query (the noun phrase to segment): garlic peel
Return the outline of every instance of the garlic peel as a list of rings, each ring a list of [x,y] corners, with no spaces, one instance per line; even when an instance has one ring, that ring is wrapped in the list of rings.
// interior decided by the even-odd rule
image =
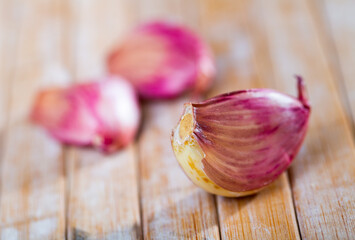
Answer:
[[[306,133],[310,109],[304,90],[303,81],[298,79],[299,95],[297,99],[270,89],[253,89],[224,94],[197,104],[185,104],[185,110],[179,123],[172,134],[172,143],[174,152],[180,164],[188,175],[195,183],[211,193],[227,196],[239,196],[252,194],[274,181],[290,164],[298,151]],[[191,160],[200,174],[191,175]],[[205,184],[197,178],[202,178],[202,174],[207,179]]]
[[[79,84],[66,88],[56,88],[44,90],[37,95],[31,115],[32,120],[43,127],[55,138],[64,143],[69,144],[83,146],[93,146],[105,152],[112,152],[127,145],[134,139],[140,120],[140,111],[136,94],[133,88],[128,82],[121,78],[115,77],[108,77],[98,81],[89,83]]]
[[[214,61],[210,50],[206,44],[197,36],[185,27],[163,22],[152,22],[140,26],[134,31],[120,44],[111,52],[107,60],[108,71],[113,74],[117,74],[124,77],[132,83],[143,98],[169,98],[177,96],[188,90],[194,90],[200,92],[206,90],[210,85],[215,73]]]

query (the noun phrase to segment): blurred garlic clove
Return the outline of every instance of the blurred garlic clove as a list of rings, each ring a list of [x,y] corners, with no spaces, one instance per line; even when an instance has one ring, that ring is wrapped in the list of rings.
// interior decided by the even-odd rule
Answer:
[[[215,74],[215,67],[213,58],[209,47],[197,36],[185,27],[163,22],[155,22],[141,25],[125,39],[109,56],[107,61],[108,69],[111,74],[116,74],[124,77],[134,85],[141,97],[154,99],[175,97],[183,93],[188,90],[192,90],[198,93],[204,91],[210,87],[213,78]]]
[[[253,194],[271,183],[283,172],[287,169],[296,155],[302,143],[306,133],[310,111],[310,107],[307,100],[302,79],[298,76],[298,86],[299,94],[298,99],[270,89],[256,89],[244,90],[221,95],[197,104],[185,103],[185,110],[177,126],[173,131],[171,139],[173,150],[178,161],[185,172],[194,183],[211,193],[226,196],[243,196]]]
[[[31,115],[32,120],[36,123],[42,126],[54,137],[58,140],[64,143],[82,146],[93,146],[105,152],[112,152],[125,146],[132,142],[139,126],[140,118],[140,109],[135,91],[131,84],[123,79],[118,77],[110,77],[96,82],[80,84],[67,88],[57,88],[45,90],[39,93],[36,99]]]

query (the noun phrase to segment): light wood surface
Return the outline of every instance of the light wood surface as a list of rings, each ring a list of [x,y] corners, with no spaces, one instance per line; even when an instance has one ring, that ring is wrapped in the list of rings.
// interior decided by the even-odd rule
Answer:
[[[329,39],[330,43],[335,49],[330,53],[332,68],[339,73],[337,76],[342,93],[345,97],[346,104],[349,104],[350,109],[350,113],[347,114],[351,116],[353,127],[355,126],[355,82],[354,78],[355,74],[355,70],[354,66],[355,60],[355,44],[354,46],[355,38],[355,19],[353,15],[355,7],[355,2],[350,0],[339,1],[327,0],[323,2],[324,14],[323,16],[326,21],[327,30],[325,38]]]
[[[9,7],[5,3],[5,2],[0,2],[0,82],[1,86],[0,91],[0,112],[2,113],[0,116],[0,139],[2,138],[3,133],[5,126],[8,114],[8,96],[9,82],[5,80],[8,79],[11,72],[9,65],[13,64],[14,56],[10,57],[7,55],[9,55],[7,50],[10,45],[13,49],[15,47],[16,43],[12,41],[6,41],[5,33],[6,33],[4,24],[6,18],[10,19],[14,17],[7,15],[5,8]],[[14,37],[15,33],[13,32],[8,33],[10,37]],[[1,148],[2,141],[0,140],[0,148]],[[16,24],[15,20],[11,22]],[[8,61],[5,59],[8,58]]]
[[[67,168],[67,203],[68,207],[67,218],[67,239],[141,239],[141,229],[138,192],[137,157],[136,147],[132,145],[118,153],[107,156],[91,150],[83,150],[72,148],[68,149],[66,162]],[[105,62],[107,54],[114,44],[118,44],[126,32],[135,26],[137,18],[134,11],[135,2],[130,0],[122,1],[108,1],[102,2],[81,0],[72,3],[73,29],[75,33],[72,37],[74,62],[73,72],[74,82],[85,82],[106,75]]]
[[[7,16],[13,21],[10,25],[9,33],[11,38],[3,50],[9,54],[9,68],[12,73],[6,75],[7,89],[9,96],[9,119],[4,136],[4,142],[1,163],[1,192],[0,213],[1,229],[0,235],[1,239],[59,239],[64,238],[65,228],[65,221],[64,180],[62,147],[47,135],[44,131],[29,124],[27,120],[29,111],[35,94],[41,86],[53,83],[53,81],[62,82],[61,76],[57,73],[58,68],[66,69],[64,57],[61,52],[63,40],[61,36],[65,36],[63,20],[66,14],[59,0],[40,4],[32,3],[23,3],[20,7],[15,2],[7,3]],[[52,38],[52,35],[56,35],[60,37]]]
[[[202,0],[198,1],[178,0],[112,0],[106,1],[90,0],[16,1],[2,0],[0,6],[0,239],[355,239],[355,146],[350,124],[355,115],[355,87],[352,75],[355,58],[353,2],[348,0],[305,1],[264,1]],[[143,119],[140,132],[135,143],[120,152],[107,156],[92,150],[61,146],[41,129],[29,123],[28,116],[34,96],[40,88],[85,81],[105,75],[105,58],[111,47],[138,23],[158,19],[163,19],[184,24],[200,34],[211,46],[216,57],[218,72],[214,86],[203,98],[224,92],[253,87],[266,87],[296,95],[294,74],[301,74],[306,82],[312,106],[310,126],[305,142],[290,169],[268,188],[255,196],[240,198],[226,198],[213,196],[193,185],[180,168],[173,155],[170,144],[170,132],[179,119],[183,103],[190,100],[189,94],[175,100],[146,102],[142,104]]]

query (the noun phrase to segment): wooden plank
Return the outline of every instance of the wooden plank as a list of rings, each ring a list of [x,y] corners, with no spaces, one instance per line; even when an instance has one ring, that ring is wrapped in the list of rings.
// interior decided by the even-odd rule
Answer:
[[[171,148],[169,140],[171,130],[177,122],[179,118],[182,104],[186,101],[186,98],[165,103],[161,102],[157,103],[153,103],[145,106],[145,121],[141,138],[139,142],[141,182],[141,190],[143,217],[144,238],[149,239],[181,239],[185,238],[204,239],[219,239],[218,227],[216,211],[213,196],[196,187],[192,183],[184,174],[174,157]]]
[[[327,25],[323,30],[322,41],[325,37],[330,40],[326,46],[328,50],[335,50],[331,52],[329,51],[326,52],[331,60],[332,67],[337,75],[338,84],[341,86],[341,94],[345,96],[347,101],[345,104],[348,104],[350,108],[348,115],[352,116],[352,124],[355,128],[355,82],[353,78],[355,74],[354,61],[355,63],[355,48],[354,44],[355,40],[355,18],[354,16],[355,2],[350,0],[337,1],[327,0],[321,2],[324,10],[325,11],[322,16]],[[313,14],[317,10],[316,6],[311,9]]]
[[[70,190],[68,224],[68,239],[76,239],[80,238],[91,239],[139,239],[141,234],[141,229],[140,225],[137,183],[136,160],[136,152],[132,145],[127,149],[121,151],[117,154],[113,154],[109,156],[102,156],[102,154],[93,152],[89,150],[74,150],[73,148],[68,156],[68,161],[73,161],[69,164]]]
[[[355,161],[354,143],[351,137],[351,131],[342,109],[334,79],[327,63],[325,49],[323,49],[306,1],[272,1],[267,3],[261,0],[252,2],[250,13],[250,24],[249,28],[256,44],[264,45],[269,51],[273,67],[269,69],[264,68],[265,72],[274,72],[275,80],[275,87],[283,91],[295,94],[295,81],[291,76],[296,73],[302,75],[306,82],[312,107],[311,121],[305,143],[290,170],[290,176],[293,195],[302,238],[309,239],[349,239],[355,236],[354,218],[355,214],[355,197],[354,193],[355,181]],[[265,64],[257,57],[256,62],[260,65]]]
[[[18,3],[8,1],[7,11],[15,17],[19,25],[13,26],[11,18],[7,18],[5,23],[9,23],[6,28],[16,27],[20,33],[14,37],[10,35],[8,41],[16,41],[18,37],[18,44],[11,49],[5,49],[6,53],[15,55],[15,65],[11,66],[15,73],[10,79],[12,87],[10,93],[10,110],[9,123],[6,132],[1,172],[0,239],[63,239],[65,230],[64,205],[64,180],[61,147],[42,130],[28,123],[28,114],[34,97],[39,87],[47,84],[53,80],[62,82],[65,69],[63,52],[65,30],[65,20],[68,16],[65,6],[66,1],[44,2],[35,1]]]
[[[221,93],[243,89],[261,87],[272,87],[272,83],[266,81],[261,69],[256,63],[254,59],[257,58],[264,64],[265,68],[269,68],[271,64],[269,58],[269,54],[263,47],[254,43],[247,27],[249,6],[249,2],[237,1],[222,1],[211,0],[202,2],[202,30],[212,45],[217,58],[219,69],[219,75],[214,89],[208,95],[213,96]],[[298,227],[294,212],[291,193],[286,172],[273,184],[259,193],[253,196],[241,198],[230,198],[218,197],[217,201],[222,239],[299,239]],[[267,77],[273,79],[273,73],[269,72]]]
[[[1,1],[0,4],[0,112],[3,114],[0,114],[0,167],[2,167],[2,163],[4,152],[3,146],[5,135],[6,128],[8,120],[9,110],[9,93],[11,85],[11,81],[10,80],[14,72],[15,58],[15,54],[9,54],[9,49],[16,49],[17,45],[17,41],[15,40],[18,36],[19,19],[12,14],[8,10],[14,7],[7,1]],[[2,223],[0,218],[0,232]],[[9,22],[10,23],[6,26],[5,22]],[[0,234],[0,238],[3,239],[2,234]]]
[[[15,64],[16,54],[15,49],[17,48],[18,44],[20,20],[14,9],[15,2],[11,1],[1,1],[0,4],[0,87],[0,145],[0,159],[3,152],[2,149],[3,138],[5,133],[8,118],[10,90],[13,76],[15,72]]]
[[[139,147],[140,159],[139,157],[142,210],[143,233],[145,239],[219,239],[219,231],[215,205],[213,196],[194,186],[181,169],[176,161],[171,148],[170,139],[171,130],[175,127],[182,111],[183,102],[189,101],[187,97],[182,98],[170,101],[157,101],[145,104],[144,109],[144,121],[143,128],[139,142]],[[198,26],[196,19],[197,6],[193,2],[176,0],[172,1],[155,0],[153,1],[143,1],[140,10],[141,22],[154,19],[164,19],[186,24],[197,30]]]
[[[68,179],[68,190],[69,194],[67,224],[68,232],[67,239],[137,239],[141,238],[141,229],[138,192],[137,168],[136,164],[137,157],[134,145],[114,154],[107,156],[91,150],[85,150],[72,148],[68,153],[67,165]],[[75,67],[75,78],[79,81],[86,81],[96,77],[100,77],[105,75],[106,56],[113,44],[123,37],[126,31],[130,29],[136,20],[135,9],[135,1],[126,0],[114,1],[91,1],[81,0],[72,5],[76,17],[75,21],[76,33],[74,40],[76,60]]]
[[[9,9],[9,3],[5,1],[1,1],[0,4],[0,87],[0,112],[4,114],[0,114],[0,159],[2,153],[1,149],[2,137],[6,123],[8,110],[8,94],[10,86],[10,81],[8,80],[13,72],[11,68],[14,64],[14,54],[9,54],[9,49],[13,49],[16,45],[16,41],[13,40],[17,35],[17,31],[16,31],[18,23],[17,19],[11,14],[4,9]],[[5,28],[5,22],[11,19],[10,23],[13,25]]]
[[[8,117],[9,94],[10,84],[11,83],[9,80],[13,72],[14,60],[15,59],[14,54],[8,55],[8,49],[13,49],[16,47],[16,43],[13,38],[17,36],[18,32],[13,30],[17,28],[18,22],[15,17],[4,9],[9,9],[9,3],[5,1],[1,1],[0,4],[0,114],[0,133],[0,165],[2,160],[3,150],[3,140]],[[11,19],[12,26],[5,29],[5,23],[7,19]],[[12,41],[8,40],[11,39]]]

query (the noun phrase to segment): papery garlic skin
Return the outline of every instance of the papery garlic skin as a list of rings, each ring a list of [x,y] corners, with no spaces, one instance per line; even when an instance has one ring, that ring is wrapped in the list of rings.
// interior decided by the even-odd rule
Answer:
[[[67,88],[56,88],[42,91],[37,95],[31,115],[31,119],[36,123],[44,127],[55,138],[64,143],[82,146],[93,146],[105,152],[109,153],[126,146],[133,141],[139,125],[140,119],[140,109],[135,91],[131,84],[123,79],[118,77],[108,77],[95,82],[80,84]]]
[[[218,96],[198,104],[185,104],[185,110],[178,125],[173,131],[171,140],[174,153],[179,163],[191,180],[197,185],[211,193],[229,197],[250,195],[260,190],[274,181],[289,165],[298,151],[306,132],[310,110],[304,91],[303,82],[299,78],[299,99],[294,98],[269,89],[252,89]]]
[[[176,128],[173,131],[171,140],[174,153],[180,165],[189,178],[198,186],[202,188],[206,191],[213,194],[230,197],[236,197],[248,195],[255,193],[255,191],[239,192],[233,192],[222,188],[214,183],[206,174],[203,170],[203,166],[202,161],[205,157],[205,155],[195,138],[191,133],[186,135],[180,133],[181,129],[180,130],[181,123],[180,122]],[[192,107],[191,104],[185,104],[185,111],[181,120],[183,123],[185,118],[191,118],[187,121],[192,121]],[[193,122],[186,122],[188,129]]]
[[[169,98],[175,97],[188,90],[193,90],[199,92],[208,89],[215,74],[215,67],[213,58],[210,50],[205,43],[189,30],[184,27],[169,23],[159,22],[151,22],[143,25],[139,27],[126,38],[109,56],[107,62],[108,69],[111,74],[117,74],[124,77],[134,85],[141,97],[148,99]]]

